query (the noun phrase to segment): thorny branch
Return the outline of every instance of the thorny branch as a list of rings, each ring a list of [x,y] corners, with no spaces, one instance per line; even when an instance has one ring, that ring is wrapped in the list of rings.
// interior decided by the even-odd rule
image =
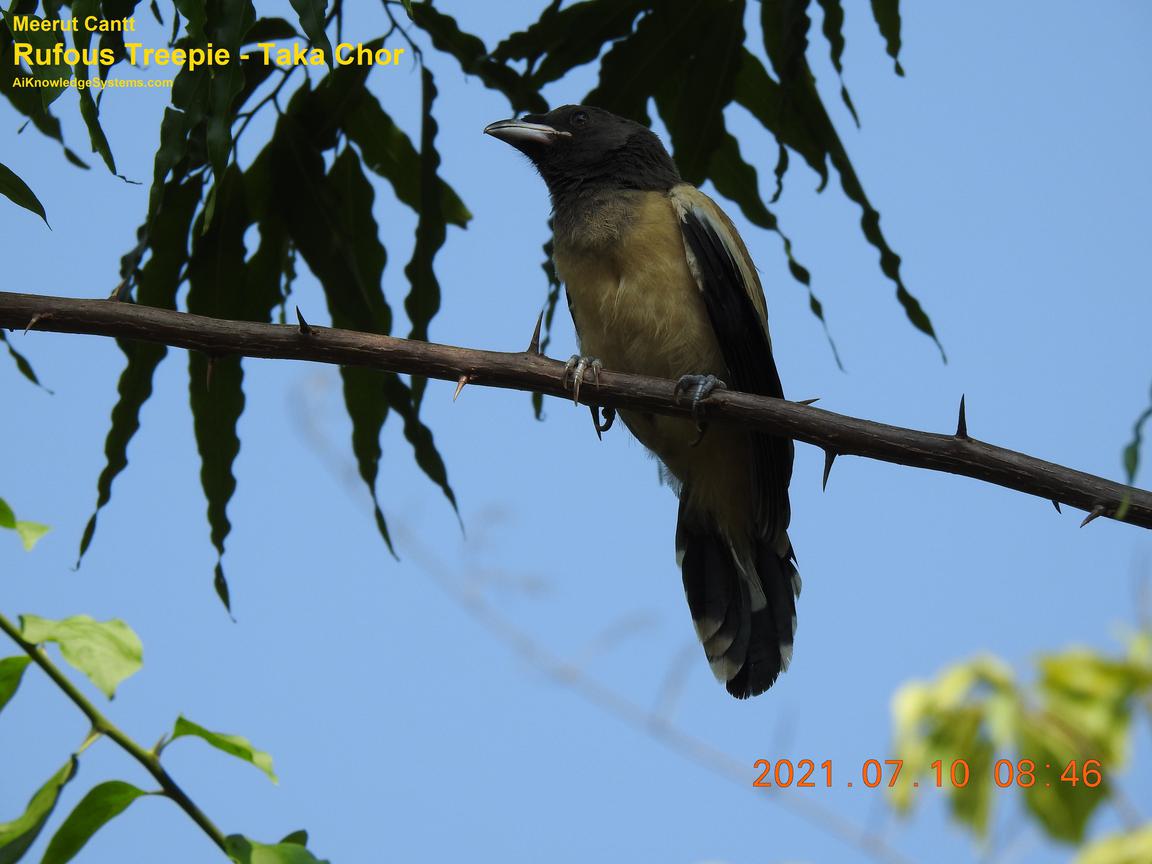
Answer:
[[[200,351],[212,357],[230,355],[299,360],[365,367],[459,382],[539,392],[545,395],[572,398],[562,380],[563,364],[530,351],[510,353],[476,350],[310,325],[295,326],[224,320],[106,300],[84,300],[0,292],[0,327],[89,334],[145,341]],[[1077,508],[1088,513],[1083,525],[1101,515],[1152,529],[1152,493],[976,440],[969,435],[962,407],[956,434],[923,432],[842,415],[800,403],[721,390],[705,402],[705,415],[709,421],[730,422],[823,447],[827,455],[825,478],[837,455],[856,455],[899,464],[963,475]],[[604,370],[597,385],[585,384],[579,402],[614,409],[635,409],[662,414],[691,417],[689,401],[677,399],[673,382]]]

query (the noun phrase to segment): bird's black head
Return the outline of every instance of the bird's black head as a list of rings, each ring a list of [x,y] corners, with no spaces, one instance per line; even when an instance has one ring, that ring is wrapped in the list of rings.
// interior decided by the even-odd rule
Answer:
[[[674,163],[656,135],[645,126],[595,107],[568,104],[544,114],[525,116],[519,120],[498,121],[487,126],[484,132],[510,144],[528,156],[549,186],[554,202],[569,196],[610,189],[667,190],[681,181]]]

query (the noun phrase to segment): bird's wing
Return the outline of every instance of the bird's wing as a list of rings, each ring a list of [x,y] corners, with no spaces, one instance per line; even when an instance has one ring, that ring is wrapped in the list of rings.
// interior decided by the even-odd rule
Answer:
[[[728,369],[728,386],[754,394],[783,398],[783,390],[773,357],[764,296],[755,268],[744,244],[727,216],[708,196],[686,183],[672,189],[670,197],[681,226],[688,265],[699,288]],[[790,516],[787,492],[792,470],[793,442],[789,439],[756,434],[755,461],[756,487],[759,491],[759,525],[766,540],[787,544],[786,531]],[[777,552],[785,557],[792,550],[780,548]]]

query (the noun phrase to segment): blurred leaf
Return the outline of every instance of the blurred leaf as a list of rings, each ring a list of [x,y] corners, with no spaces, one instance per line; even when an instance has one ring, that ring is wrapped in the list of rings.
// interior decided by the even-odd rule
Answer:
[[[75,756],[71,756],[66,764],[52,776],[31,798],[24,813],[15,820],[0,825],[0,864],[15,864],[33,844],[50,816],[57,802],[61,790],[75,774],[77,763]]]
[[[287,835],[279,841],[282,844],[290,843],[302,846],[306,846],[308,842],[308,834],[306,830],[300,829]]]
[[[284,841],[274,845],[261,844],[240,835],[231,835],[226,838],[227,852],[232,861],[242,864],[329,864],[316,858],[300,844]]]
[[[0,712],[5,707],[17,690],[22,679],[22,676],[30,661],[27,656],[14,656],[0,659]]]
[[[19,352],[13,346],[2,329],[0,329],[0,342],[3,342],[21,374],[32,383],[51,393],[39,380],[35,372],[27,359]]]
[[[39,216],[48,225],[44,208],[32,190],[26,185],[22,179],[4,164],[0,162],[0,193],[16,204]]]
[[[1050,838],[1070,843],[1079,843],[1083,841],[1088,820],[1094,811],[1110,793],[1107,770],[1100,785],[1093,788],[1080,783],[1074,785],[1057,780],[1071,759],[1081,764],[1085,758],[1096,758],[1097,754],[1084,749],[1085,740],[1060,717],[1046,712],[1035,712],[1020,725],[1019,751],[1037,764],[1038,777],[1048,776],[1052,778],[1022,790],[1025,806],[1037,819]],[[1046,765],[1052,765],[1051,769],[1042,769]]]
[[[1152,823],[1135,830],[1120,834],[1114,834],[1092,842],[1082,848],[1074,860],[1074,864],[1146,864],[1152,860]]]
[[[887,53],[893,58],[896,74],[901,76],[905,74],[898,58],[901,46],[899,0],[872,0],[871,4],[874,18],[886,43]]]
[[[60,33],[54,30],[28,30],[20,33],[20,41],[31,45],[34,51],[51,51],[57,43],[66,44]],[[71,68],[66,64],[61,62],[45,64],[30,63],[29,67],[33,77],[40,81],[68,80],[71,76]],[[68,87],[58,84],[47,86],[36,86],[42,106],[45,110]],[[23,15],[14,11],[16,4],[12,4],[12,8],[6,11],[0,10],[11,34],[17,33],[14,20],[19,17],[29,17],[41,21],[47,20],[33,15]]]
[[[912,779],[927,774],[933,761],[939,759],[943,764],[942,774],[948,775],[954,760],[964,759],[969,765],[970,782],[962,788],[945,783],[954,817],[968,824],[980,837],[987,831],[991,806],[991,765],[996,749],[1011,746],[1020,706],[1011,671],[998,659],[985,656],[950,667],[930,682],[911,682],[901,687],[893,697],[894,739],[895,755],[903,760],[909,781],[890,789],[893,806],[906,813],[912,804]]]
[[[247,738],[242,736],[213,732],[181,716],[176,721],[170,740],[174,741],[180,737],[191,736],[201,738],[214,747],[228,754],[254,765],[266,774],[275,783],[279,783],[273,770],[272,757],[267,753],[256,749]]]
[[[1131,486],[1135,481],[1139,466],[1140,452],[1142,444],[1144,427],[1152,418],[1152,401],[1149,406],[1138,418],[1133,428],[1133,436],[1131,442],[1124,448],[1123,459],[1127,482]]]
[[[88,615],[79,615],[60,620],[52,620],[33,615],[21,615],[21,633],[27,641],[37,644],[54,642],[59,646],[63,659],[91,680],[109,699],[113,698],[118,685],[142,667],[143,647],[137,634],[121,619],[98,622]]]
[[[323,50],[327,65],[332,69],[333,63],[333,49],[325,30],[325,12],[326,0],[291,0],[291,5],[297,13],[301,27],[313,45]]]
[[[126,365],[118,382],[118,399],[112,411],[110,428],[105,441],[105,465],[97,482],[98,500],[82,536],[77,563],[78,567],[93,539],[99,513],[109,501],[114,480],[127,465],[127,449],[140,424],[140,410],[152,393],[154,372],[168,351],[165,345],[118,339],[117,344],[126,357]],[[182,184],[175,183],[161,187],[162,201],[151,228],[151,256],[140,274],[139,302],[143,305],[174,310],[180,273],[188,257],[188,239],[192,218],[200,198],[202,185],[199,177]]]
[[[841,87],[840,91],[841,97],[857,126],[859,126],[859,118],[846,87],[843,76],[842,57],[845,46],[843,33],[844,13],[841,0],[818,0],[823,12],[823,20],[822,31],[830,46],[830,57],[839,78]]]
[[[505,64],[494,60],[481,39],[460,29],[454,18],[437,10],[429,3],[420,3],[413,7],[413,22],[429,35],[435,48],[455,58],[465,73],[479,77],[486,87],[500,91],[507,97],[514,111],[543,112],[547,110],[547,102],[524,76]]]
[[[185,20],[185,27],[192,46],[202,46],[207,40],[204,29],[207,19],[206,0],[173,0],[173,4]]]
[[[511,34],[492,51],[492,59],[502,62],[512,59],[534,62],[539,58],[544,58],[530,75],[530,82],[537,88],[563,77],[572,69],[595,60],[607,44],[628,35],[636,18],[648,4],[645,0],[586,0],[559,9],[559,2],[549,5],[538,20],[525,30]]]
[[[109,171],[114,175],[118,173],[110,145],[99,121],[99,110],[90,88],[77,88],[81,115],[88,130],[92,151],[100,155]],[[77,80],[87,80],[90,76],[90,69],[83,61],[83,53],[90,47],[92,31],[84,27],[77,27],[72,34],[75,48],[79,53],[79,58],[74,68],[65,72],[73,72]],[[81,19],[91,16],[100,17],[100,0],[72,0],[72,14]]]
[[[40,864],[64,864],[74,858],[97,831],[127,808],[138,797],[149,794],[123,781],[108,781],[93,787],[76,806],[54,834]]]
[[[40,523],[16,519],[11,507],[0,497],[0,527],[15,531],[22,541],[25,551],[32,551],[39,539],[50,530],[49,526]]]
[[[189,354],[189,390],[194,429],[201,460],[201,482],[208,504],[208,517],[212,542],[218,553],[214,585],[220,599],[230,611],[230,595],[222,564],[226,539],[232,528],[226,510],[237,485],[232,469],[240,448],[237,426],[245,405],[241,359],[237,355],[210,357],[193,350]],[[248,211],[244,180],[238,168],[232,164],[217,181],[218,215],[205,230],[207,218],[202,210],[193,229],[192,252],[187,271],[190,288],[187,299],[188,312],[218,318],[246,320],[269,320],[272,306],[270,302],[263,316],[252,314],[253,293],[245,290],[246,269],[244,235],[252,220]]]

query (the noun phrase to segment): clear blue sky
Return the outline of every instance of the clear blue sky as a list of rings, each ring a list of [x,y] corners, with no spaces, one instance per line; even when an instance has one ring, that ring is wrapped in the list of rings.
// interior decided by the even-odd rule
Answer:
[[[227,557],[237,623],[225,616],[210,586],[213,561],[187,404],[187,355],[171,351],[83,569],[70,569],[94,496],[122,356],[109,339],[14,333],[54,396],[34,389],[1,361],[0,492],[20,514],[55,526],[33,555],[0,536],[0,606],[6,614],[121,616],[142,635],[146,665],[107,709],[130,733],[151,744],[180,712],[206,727],[243,734],[273,755],[281,784],[190,739],[165,752],[170,771],[225,830],[269,841],[304,826],[316,852],[339,863],[391,860],[757,862],[872,861],[806,818],[747,789],[756,758],[833,759],[840,773],[889,754],[891,693],[902,683],[983,651],[1001,655],[1025,678],[1037,653],[1079,644],[1117,651],[1116,630],[1136,618],[1135,585],[1152,570],[1152,539],[1140,529],[1054,512],[1049,502],[960,478],[845,457],[821,494],[822,453],[798,445],[791,530],[804,578],[794,665],[770,693],[746,704],[731,700],[713,680],[695,642],[671,549],[676,503],[641,448],[619,427],[597,442],[586,409],[550,401],[544,424],[533,421],[527,394],[470,388],[453,405],[451,384],[431,383],[424,408],[460,500],[466,537],[439,492],[415,470],[398,425],[387,424],[380,491],[402,561],[393,562],[375,533],[367,498],[354,472],[335,368],[250,360]],[[951,362],[908,325],[858,228],[858,210],[794,159],[778,212],[823,301],[848,372],[839,372],[803,292],[787,275],[779,239],[735,217],[764,276],[777,359],[788,394],[846,414],[949,432],[964,392],[972,435],[1112,478],[1152,377],[1152,220],[1150,7],[1141,3],[984,3],[905,4],[903,78],[896,78],[865,5],[848,8],[845,74],[864,126],[857,132],[841,107],[821,36],[812,57],[820,84],[910,285],[932,315]],[[519,155],[479,131],[509,113],[505,101],[436,57],[443,171],[476,215],[467,232],[453,229],[437,263],[445,300],[431,332],[435,341],[509,351],[525,347],[544,292],[539,262],[548,204],[543,185]],[[147,186],[127,186],[99,167],[83,173],[5,108],[0,154],[41,196],[54,230],[14,206],[0,206],[5,289],[94,298],[108,295],[145,206]],[[82,717],[33,670],[0,719],[0,818],[11,818],[86,733]],[[671,717],[679,729],[746,769],[747,783],[731,783],[553,678],[507,643],[505,625],[644,711],[658,705],[668,677],[683,676]],[[973,862],[981,851],[951,824],[933,789],[908,823],[893,818],[876,791],[854,788],[791,794],[882,835],[915,861]],[[79,861],[212,861],[212,845],[174,805],[146,798],[97,836]],[[148,181],[164,93],[109,91],[101,115],[123,173]],[[1017,798],[996,790],[994,848],[1012,847],[1001,861],[1067,861],[1023,822]],[[399,309],[414,220],[381,185],[376,214],[390,255],[385,290]],[[119,777],[150,788],[149,779],[108,741],[91,748],[62,804],[67,811],[95,781]],[[490,42],[534,17],[527,4],[440,3]],[[409,68],[374,73],[372,85],[410,131],[419,108],[419,77]],[[737,111],[731,124],[768,178],[776,147]],[[591,67],[547,92],[554,105],[579,99],[595,78]],[[302,279],[296,299],[310,321],[325,323],[324,303],[312,279]],[[86,138],[70,92],[58,102],[70,144],[80,151]],[[1133,801],[1152,802],[1152,776],[1119,778]],[[553,355],[575,349],[570,323],[559,315]],[[1152,761],[1146,727],[1136,729],[1134,764]],[[377,33],[376,19],[348,20],[349,34]]]

